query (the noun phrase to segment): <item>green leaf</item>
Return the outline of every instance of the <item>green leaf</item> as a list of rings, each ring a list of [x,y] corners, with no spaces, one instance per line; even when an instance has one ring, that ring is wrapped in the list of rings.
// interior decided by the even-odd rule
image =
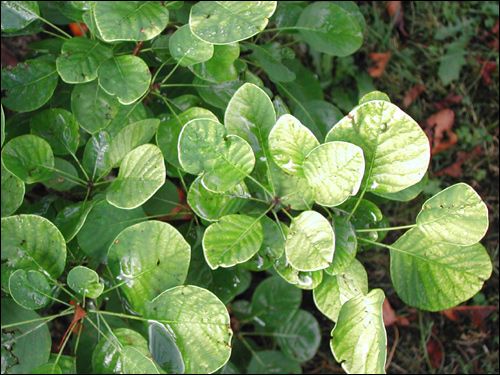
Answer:
[[[107,42],[124,41],[144,41],[149,40],[160,34],[164,30],[168,23],[169,17],[169,13],[167,8],[158,2],[154,1],[129,1],[125,2],[115,1],[107,1],[103,2],[95,2],[94,10],[95,24],[102,39]]]
[[[492,270],[492,266],[490,258],[484,247],[479,243],[468,246],[462,246],[443,242],[429,238],[418,228],[413,228],[407,232],[389,247],[391,255],[391,276],[394,287],[401,299],[410,306],[414,306],[424,310],[437,311],[453,307],[467,300],[473,296],[482,288],[484,281],[490,277]]]
[[[425,236],[433,241],[468,246],[473,245],[481,240],[489,228],[488,210],[486,205],[472,187],[464,183],[458,183],[447,188],[429,199],[424,203],[420,212],[417,217],[416,222],[419,229]]]
[[[206,118],[210,119],[214,121],[218,121],[217,117],[210,111],[206,109],[198,107],[192,107],[176,116],[174,116],[165,121],[161,121],[156,136],[156,143],[161,150],[166,161],[178,168],[181,168],[178,157],[178,147],[179,136],[184,125],[188,122],[195,119]]]
[[[106,198],[109,203],[119,208],[126,209],[132,209],[138,207],[148,200],[165,182],[166,172],[162,154],[160,150],[157,146],[151,144],[147,144],[138,147],[128,153],[122,160],[118,176],[107,189]]]
[[[269,17],[275,12],[277,1],[255,2],[245,1],[241,2],[221,1],[208,1],[206,2],[199,2],[192,7],[190,12],[189,25],[193,33],[200,39],[213,44],[227,44],[247,39],[262,31],[267,25]]]
[[[127,153],[131,151],[138,146],[147,143],[155,134],[161,121],[153,118],[139,121],[128,125],[118,132],[118,134],[112,138],[107,156],[109,161],[109,166],[113,167],[117,167]]]
[[[122,371],[126,374],[159,374],[161,373],[154,362],[149,351],[131,346],[125,346],[121,352],[122,366],[123,366]]]
[[[247,372],[250,374],[302,374],[302,369],[299,363],[290,360],[279,351],[267,350],[263,351],[253,352]]]
[[[1,167],[1,217],[9,216],[16,212],[23,202],[25,191],[25,186],[23,181],[5,169],[3,165]]]
[[[35,310],[46,306],[50,301],[49,297],[51,293],[51,288],[44,274],[35,270],[29,270],[19,269],[10,274],[9,281],[9,292],[14,301],[21,306],[30,310]]]
[[[284,253],[280,258],[275,261],[274,266],[275,271],[286,281],[291,284],[301,289],[308,290],[312,290],[316,288],[322,281],[323,277],[323,270],[315,271],[300,271],[295,269],[287,260]]]
[[[365,168],[365,162],[362,149],[356,145],[346,142],[335,141],[337,142],[328,142],[313,149],[306,157],[303,166],[303,171],[309,185],[313,191],[314,200],[317,204],[330,207],[339,205],[345,201],[350,197],[356,195],[360,187],[362,181]]]
[[[208,60],[204,62],[190,66],[190,69],[195,75],[203,80],[218,83],[236,80],[238,79],[238,72],[234,63],[238,58],[240,54],[240,48],[238,43],[232,43],[234,44],[218,45],[213,46],[213,56]]]
[[[109,163],[108,154],[111,141],[109,134],[105,131],[101,131],[91,136],[84,149],[82,164],[88,174],[93,181],[97,178],[105,175],[110,171],[111,167]]]
[[[82,251],[93,260],[101,261],[105,259],[109,247],[117,235],[123,230],[135,222],[139,222],[145,220],[144,213],[141,208],[130,210],[123,210],[111,205],[106,201],[98,201],[93,207],[80,231],[78,232],[77,237],[78,243]]]
[[[169,224],[158,221],[147,221],[126,228],[116,237],[109,249],[108,256],[108,264],[113,276],[123,284],[121,290],[129,302],[132,309],[142,312],[146,303],[156,297],[166,289],[183,284],[187,275],[190,258],[190,246],[176,229]]]
[[[380,100],[384,101],[391,102],[391,101],[388,95],[383,92],[379,91],[372,91],[368,93],[364,95],[363,95],[359,101],[359,105],[363,104],[370,101],[376,100]]]
[[[343,141],[353,143],[363,149],[366,165],[364,184],[368,191],[379,193],[391,193],[400,191],[419,182],[425,174],[430,160],[430,149],[427,137],[421,128],[413,119],[392,103],[380,100],[372,100],[357,107],[332,128],[326,137],[326,141]],[[404,148],[405,152],[401,152]]]
[[[366,271],[361,263],[354,258],[347,268],[333,276],[325,274],[322,282],[313,292],[314,303],[321,312],[330,319],[335,322],[337,321],[341,307],[348,301],[360,295],[365,295],[368,291],[368,280]]]
[[[240,137],[233,135],[225,136],[225,127],[212,119],[194,119],[185,124],[181,132],[178,145],[179,153],[179,161],[183,169],[191,174],[198,175],[203,174],[202,182],[207,189],[216,192],[224,192],[232,189],[251,173],[256,162],[251,147]]]
[[[289,263],[296,269],[300,271],[314,271],[323,269],[327,267],[332,263],[335,247],[335,236],[331,225],[322,215],[314,211],[305,211],[293,219],[287,237],[285,247],[286,256]]]
[[[83,266],[76,266],[71,269],[68,274],[67,279],[67,283],[70,288],[80,295],[86,297],[95,299],[99,297],[102,293],[104,289],[104,284],[100,282],[99,275],[93,270]]]
[[[285,239],[284,234],[276,222],[264,215],[260,220],[263,230],[263,242],[257,254],[248,261],[242,265],[245,268],[256,272],[265,270],[273,266],[273,263],[284,254]],[[283,230],[285,230],[285,225],[280,223]]]
[[[304,310],[298,310],[291,319],[276,330],[276,340],[282,351],[285,356],[294,361],[300,362],[304,362],[313,358],[319,348],[321,338],[321,334],[319,324],[312,314]]]
[[[202,184],[201,177],[197,177],[195,181],[190,186],[187,197],[187,202],[193,211],[200,217],[209,221],[217,221],[223,216],[236,213],[245,205],[250,194],[244,182],[241,182],[232,189],[223,193],[215,193],[206,189]]]
[[[45,180],[51,176],[54,165],[54,156],[49,144],[41,138],[35,135],[26,134],[12,139],[6,144],[2,150],[2,162],[4,166],[8,171],[28,184]]]
[[[49,143],[55,155],[61,155],[74,154],[79,146],[79,125],[76,119],[71,112],[63,109],[48,109],[38,113],[31,118],[30,126],[32,134],[42,137]]]
[[[231,352],[231,345],[232,331],[230,327],[230,317],[224,305],[217,297],[207,290],[194,286],[187,285],[177,287],[167,290],[154,299],[148,306],[147,318],[156,320],[164,324],[173,334],[176,338],[176,342],[185,360],[185,373],[211,373],[222,367],[229,359]]]
[[[131,55],[121,55],[123,56],[113,57],[103,62],[98,69],[98,82],[100,87],[109,94],[116,97],[120,103],[126,105],[134,103],[146,93],[149,88],[151,78],[151,74],[147,65],[141,58]]]
[[[334,105],[324,100],[310,100],[300,104],[302,106],[295,106],[293,113],[300,121],[308,125],[308,127],[318,139],[323,139],[326,135],[337,122],[342,119],[343,115],[341,111]]]
[[[63,373],[59,365],[54,363],[47,363],[45,364],[40,366],[36,368],[31,371],[31,374],[61,374]]]
[[[19,325],[12,328],[2,328],[2,372],[9,373],[29,373],[37,367],[46,363],[49,359],[51,348],[51,338],[47,324],[42,324],[38,321]],[[41,318],[38,314],[34,312],[21,307],[8,298],[2,298],[1,303],[1,325],[14,324]]]
[[[245,83],[238,79],[216,83],[205,81],[197,77],[193,81],[193,85],[195,85],[198,95],[208,104],[215,107],[220,109],[225,110],[231,98],[237,90],[239,88]]]
[[[333,354],[337,362],[341,363],[343,369],[348,373],[385,374],[385,367],[387,351],[387,338],[383,320],[382,309],[383,302],[385,298],[384,292],[380,289],[374,289],[365,296],[361,295],[350,300],[343,305],[340,312],[337,323],[332,331],[332,338],[330,342],[330,346]]]
[[[363,33],[357,17],[338,3],[321,1],[310,4],[301,14],[297,23],[297,27],[301,35],[304,39],[314,50],[335,56],[346,56],[352,54],[361,47],[363,40]]]
[[[314,202],[313,192],[305,178],[295,175],[290,175],[286,173],[273,162],[271,160],[270,165],[270,172],[277,196],[280,197],[281,202],[285,207],[289,205],[292,209],[299,210],[305,210],[310,209]]]
[[[349,266],[356,256],[358,243],[355,229],[351,222],[344,216],[334,216],[333,223],[336,243],[335,244],[335,252],[332,264],[327,269],[326,267],[325,272],[333,276],[342,272]]]
[[[113,330],[111,335],[109,334],[105,337],[101,338],[95,347],[92,357],[92,366],[95,372],[103,374],[108,373],[122,373],[124,361],[123,352],[123,348],[129,347],[133,347],[147,352],[148,346],[146,339],[138,333],[128,328],[118,328]]]
[[[52,171],[50,178],[41,182],[46,186],[51,189],[58,191],[67,191],[71,189],[77,185],[73,180],[68,179],[68,175],[78,179],[78,172],[75,167],[71,163],[64,159],[58,158],[54,158],[54,166],[56,170]],[[61,171],[65,174],[55,171],[57,170]]]
[[[2,33],[8,33],[20,31],[29,25],[34,21],[39,18],[39,9],[37,1],[2,1],[1,6],[1,29]]]
[[[253,52],[250,57],[262,68],[272,81],[277,82],[289,82],[295,80],[296,76],[295,73],[282,63],[281,46],[277,43],[262,45],[250,44],[250,47]]]
[[[54,223],[58,228],[68,244],[78,233],[85,223],[87,217],[94,206],[95,202],[93,201],[85,201],[69,205],[60,210],[55,218]]]
[[[182,213],[186,213],[188,211],[188,207],[183,202],[184,196],[184,192],[177,187],[172,181],[166,180],[164,185],[142,206],[147,216],[165,215],[169,215],[173,216],[177,213],[182,216]]]
[[[311,131],[292,115],[285,114],[280,117],[272,129],[269,135],[269,149],[275,163],[284,171],[290,174],[294,175],[305,176],[302,167],[307,155],[320,144]]]
[[[0,132],[1,140],[0,144],[2,147],[5,140],[5,116],[3,108],[3,105],[0,105],[1,111],[1,127]]]
[[[214,51],[213,45],[202,40],[193,35],[188,25],[184,25],[179,28],[170,36],[169,43],[169,48],[171,56],[182,66],[189,66],[207,61],[212,58]]]
[[[244,269],[235,267],[231,268],[222,268],[212,271],[213,278],[212,283],[207,287],[226,305],[232,301],[237,296],[245,292],[249,288],[252,277],[250,272]]]
[[[3,96],[1,104],[12,110],[19,112],[26,112],[33,111],[41,107],[50,100],[58,83],[58,77],[54,62],[47,59],[39,58],[20,63],[13,68],[2,69],[1,76]]]
[[[252,308],[252,314],[257,317],[254,320],[267,328],[276,328],[288,321],[299,308],[302,300],[302,294],[301,290],[286,282],[280,276],[273,276],[266,279],[257,286],[253,295],[251,304]]]
[[[240,263],[244,263],[257,253],[262,245],[263,237],[263,231],[260,219],[246,215],[228,215],[221,218],[219,222],[210,225],[205,232],[203,239],[203,249],[206,260],[211,269],[215,269],[219,267],[230,267]]]
[[[61,54],[56,61],[57,70],[62,80],[67,83],[74,84],[78,84],[92,81],[97,78],[97,72],[100,64],[112,57],[112,50],[98,41],[81,37],[68,39],[62,46]]]
[[[167,330],[163,324],[155,321],[151,321],[148,326],[149,348],[155,361],[166,373],[179,374],[183,374],[185,371],[185,364],[182,355],[176,342],[176,338],[172,331]]]
[[[414,199],[423,191],[429,181],[427,173],[419,182],[413,185],[398,192],[394,193],[374,193],[377,195],[390,200],[402,202],[408,202]]]
[[[108,94],[98,85],[97,81],[85,84],[76,85],[71,94],[71,109],[81,127],[90,134],[94,134],[108,127],[117,116],[122,106],[115,97]]]
[[[66,246],[64,238],[55,225],[48,220],[40,216],[32,215],[17,215],[1,219],[2,238],[1,239],[1,258],[8,269],[19,269],[44,271],[54,278],[58,278],[64,270],[66,262]],[[6,271],[2,268],[2,272]]]

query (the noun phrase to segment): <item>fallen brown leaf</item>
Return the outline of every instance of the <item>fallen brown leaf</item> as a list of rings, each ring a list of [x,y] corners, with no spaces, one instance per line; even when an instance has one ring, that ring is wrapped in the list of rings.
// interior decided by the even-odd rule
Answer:
[[[448,309],[441,312],[442,314],[452,321],[459,321],[462,316],[465,315],[469,316],[471,318],[473,326],[477,328],[484,329],[486,319],[492,312],[497,310],[499,308],[497,306],[489,305],[486,306],[479,305],[475,306],[457,306],[453,308]]]
[[[479,144],[470,152],[460,151],[457,153],[457,157],[455,162],[449,166],[444,168],[440,170],[435,173],[436,176],[442,176],[444,175],[456,178],[462,177],[463,173],[462,167],[464,163],[470,159],[482,154],[482,148]]]
[[[369,54],[369,58],[373,61],[374,65],[368,68],[368,72],[370,76],[374,78],[378,78],[382,76],[391,57],[391,52],[390,51],[386,52],[381,53],[375,52]]]
[[[389,15],[393,20],[394,24],[398,29],[401,34],[406,37],[409,35],[405,29],[404,24],[404,16],[402,6],[402,2],[400,1],[387,1],[386,4],[386,9]]]
[[[432,155],[442,152],[451,148],[457,143],[458,139],[457,135],[452,131],[455,119],[455,114],[450,108],[446,108],[430,116],[426,121],[424,130],[428,136],[431,146],[431,151]]]
[[[438,102],[434,103],[435,108],[439,110],[445,109],[454,104],[458,104],[462,102],[463,98],[463,96],[455,94],[456,93],[451,93],[446,96],[446,98]]]
[[[415,85],[406,92],[403,101],[403,105],[406,109],[407,108],[424,92],[426,88],[425,85],[421,84],[416,84],[418,85]]]
[[[386,327],[394,325],[405,326],[409,326],[410,322],[409,321],[406,317],[397,315],[396,313],[390,304],[389,300],[387,298],[384,300],[383,307],[383,316],[384,324]]]

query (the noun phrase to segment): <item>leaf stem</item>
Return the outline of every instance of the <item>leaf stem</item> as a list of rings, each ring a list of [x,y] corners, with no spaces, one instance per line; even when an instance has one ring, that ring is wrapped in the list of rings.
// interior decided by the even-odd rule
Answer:
[[[68,173],[53,167],[51,168],[47,168],[50,170],[57,173],[62,175],[72,182],[79,185],[83,187],[87,187],[87,183],[83,180]]]
[[[88,181],[90,181],[89,175],[87,173],[80,162],[76,156],[73,152],[70,152],[70,154],[77,164],[80,169],[87,180]]]
[[[268,189],[252,176],[250,175],[248,175],[247,178],[248,178],[258,186],[265,192],[269,195],[272,200],[274,197],[271,191]]]
[[[1,326],[1,330],[16,327],[18,326],[46,320],[49,321],[59,317],[65,316],[73,314],[73,308],[69,309],[67,309],[58,314],[32,319],[25,321],[13,323]]]
[[[101,311],[90,309],[92,310],[88,310],[88,312],[93,313],[118,317],[126,319],[129,319],[143,321],[147,322],[151,320],[151,319],[144,318],[139,316],[125,314],[107,311]],[[169,324],[176,323],[175,321],[159,320],[158,321],[160,322]]]
[[[356,211],[364,196],[367,190],[367,186],[365,183],[365,186],[362,191],[355,205],[349,214],[347,218],[348,222],[350,220]]]
[[[177,83],[173,84],[160,84],[160,87],[206,87],[211,87],[211,85],[198,84],[180,83]]]
[[[292,220],[294,219],[292,215],[291,217],[291,214],[285,209],[281,209],[282,212],[286,214],[286,217],[287,215],[289,219]]]
[[[417,226],[417,224],[411,224],[409,225],[397,226],[393,227],[379,228],[357,229],[356,232],[363,233],[369,232],[388,231],[399,230],[404,229],[408,229],[413,228]]]

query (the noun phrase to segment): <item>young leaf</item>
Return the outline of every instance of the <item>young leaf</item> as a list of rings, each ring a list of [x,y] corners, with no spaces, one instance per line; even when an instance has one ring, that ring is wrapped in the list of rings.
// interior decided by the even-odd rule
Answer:
[[[203,239],[203,249],[206,260],[211,269],[215,269],[219,267],[230,267],[247,261],[258,252],[262,244],[263,238],[263,230],[259,218],[243,215],[228,215],[221,218],[219,222],[210,225],[205,232]]]
[[[96,2],[93,10],[93,14],[95,21],[95,25],[99,33],[99,37],[107,42],[124,41],[144,41],[149,40],[160,34],[164,30],[168,23],[169,19],[169,12],[167,8],[158,2],[154,1],[129,1],[125,2],[115,1],[106,1],[104,2]]]
[[[319,143],[311,131],[303,125],[296,118],[291,115],[285,114],[279,118],[269,134],[269,149],[275,163],[284,171],[290,174],[295,175],[304,176],[303,168],[303,164],[306,157],[311,151],[319,145]]]
[[[109,134],[105,131],[101,131],[91,136],[84,149],[82,164],[88,174],[93,181],[97,178],[105,175],[110,171],[111,167],[108,156],[111,140]]]
[[[50,178],[52,174],[52,169],[54,166],[54,158],[52,150],[50,146],[46,141],[39,137],[34,135],[23,135],[12,139],[6,144],[2,150],[2,161],[5,168],[10,172],[22,180],[26,183],[30,184]]]
[[[463,246],[469,246],[474,244],[481,240],[486,233],[489,225],[488,212],[486,205],[472,187],[463,183],[459,183],[449,187],[427,200],[423,205],[421,210],[416,219],[417,225],[421,232],[428,238],[434,241],[439,242],[455,244]]]
[[[1,73],[2,89],[3,95],[1,104],[12,110],[19,112],[26,112],[33,111],[41,107],[50,100],[58,83],[58,76],[54,62],[48,59],[38,58],[21,63],[12,68],[2,69]]]
[[[201,177],[197,177],[195,181],[190,186],[187,197],[187,202],[193,211],[200,217],[208,221],[217,221],[223,216],[236,213],[245,205],[250,194],[244,182],[242,182],[234,187],[233,189],[223,193],[215,193],[206,189],[202,184]]]
[[[171,56],[182,66],[189,66],[207,61],[213,56],[214,48],[212,44],[203,41],[193,35],[188,25],[184,25],[178,29],[170,36],[169,43],[169,48]]]
[[[145,220],[144,212],[141,207],[131,210],[125,210],[117,208],[106,201],[102,200],[95,203],[84,224],[77,235],[78,244],[83,252],[93,260],[100,261],[104,260],[107,254],[108,249],[117,235],[123,230],[135,222],[139,222]]]
[[[240,2],[222,1],[197,2],[191,9],[189,21],[189,25],[193,33],[200,39],[209,43],[216,44],[227,44],[247,39],[262,31],[267,25],[269,17],[275,12],[277,1],[256,2],[244,1]]]
[[[100,296],[104,289],[104,284],[100,282],[99,276],[95,271],[83,266],[76,266],[69,271],[67,278],[67,282],[69,287],[77,293],[82,296],[90,298],[96,298]]]
[[[158,221],[147,221],[126,228],[119,234],[110,246],[107,259],[111,272],[116,279],[123,283],[121,290],[135,311],[142,312],[146,303],[156,297],[166,289],[183,284],[187,275],[190,258],[190,246],[176,229],[169,224]]]
[[[326,138],[326,142],[337,141],[343,141],[353,143],[363,149],[366,165],[364,183],[368,191],[379,193],[390,193],[402,190],[419,182],[423,177],[427,169],[430,158],[430,146],[426,135],[417,123],[394,104],[380,100],[373,100],[358,106],[331,129]],[[403,148],[405,152],[400,152]]]
[[[368,291],[368,281],[367,274],[362,264],[358,261],[355,258],[345,270],[333,276],[325,274],[322,282],[313,292],[314,302],[317,308],[326,316],[333,321],[337,321],[342,305],[351,299],[360,295],[365,295]]]
[[[23,181],[5,169],[3,165],[1,165],[1,217],[9,216],[16,212],[16,211],[21,205],[23,201],[25,192],[25,185]]]
[[[42,137],[49,143],[55,155],[63,155],[74,154],[78,148],[80,136],[79,133],[79,125],[76,119],[71,112],[63,109],[48,109],[38,113],[31,118],[30,126],[32,134]]]
[[[112,50],[98,41],[81,37],[68,39],[62,46],[61,54],[56,61],[57,70],[62,80],[67,83],[72,84],[78,84],[92,81],[97,78],[97,72],[100,64],[112,57]]]
[[[320,205],[327,206],[338,206],[350,197],[356,195],[358,191],[362,181],[365,168],[365,161],[363,155],[363,150],[359,147],[350,143],[336,141],[338,142],[328,142],[315,148],[307,155],[303,164],[303,171],[309,185],[313,191],[314,200]]]
[[[20,31],[28,26],[39,17],[39,12],[38,1],[3,1],[1,4],[1,29],[2,33],[11,33]]]
[[[350,300],[343,305],[340,311],[337,323],[331,333],[332,337],[330,344],[333,355],[347,373],[356,373],[381,374],[385,373],[385,366],[387,353],[387,338],[382,315],[382,305],[385,298],[384,292],[380,289],[374,289],[365,296],[361,295]]]
[[[98,73],[98,82],[100,87],[109,94],[117,97],[118,101],[122,104],[126,105],[131,104],[138,100],[149,88],[151,78],[151,74],[147,65],[142,59],[136,56],[128,55],[113,57],[105,61],[99,66]]]
[[[333,230],[329,222],[320,214],[314,211],[305,211],[293,219],[286,240],[285,248],[286,256],[290,264],[296,269],[300,271],[314,271],[323,269],[328,267],[333,259],[335,247],[335,238]]]
[[[282,352],[273,350],[265,350],[263,351],[257,351],[253,353],[247,371],[250,374],[268,374],[272,373],[277,374],[302,374],[302,369],[299,363],[291,360],[284,356]]]
[[[145,144],[134,149],[127,154],[122,160],[118,176],[107,189],[106,198],[109,203],[116,207],[124,209],[132,209],[138,207],[148,200],[165,182],[166,172],[163,157],[160,150],[157,146],[150,144]]]
[[[17,215],[1,219],[1,228],[2,232],[1,243],[1,257],[7,269],[2,268],[2,272],[13,269],[38,270],[45,272],[54,278],[58,278],[64,270],[66,262],[66,246],[64,238],[55,225],[48,220],[40,216],[34,215]]]
[[[473,296],[482,288],[484,281],[490,277],[492,270],[492,266],[490,258],[484,247],[478,243],[468,246],[462,246],[455,244],[451,244],[430,238],[418,228],[412,228],[390,246],[391,260],[391,278],[396,291],[403,301],[411,306],[431,311],[438,311],[453,307],[467,300]]]
[[[203,80],[215,83],[219,83],[236,80],[238,79],[238,72],[234,63],[238,58],[240,54],[240,50],[238,42],[233,44],[221,45],[215,45],[213,51],[213,56],[208,60],[204,62],[190,66],[190,70],[198,77]]]
[[[10,274],[9,280],[9,293],[16,303],[25,308],[31,310],[35,310],[46,306],[50,301],[49,297],[51,293],[51,288],[44,274],[35,270],[29,270],[19,269]]]
[[[185,373],[212,373],[222,367],[229,359],[231,352],[232,331],[230,327],[230,318],[225,306],[216,296],[207,290],[194,286],[188,285],[168,289],[153,300],[148,307],[147,318],[162,322],[174,335],[185,362]]]
[[[319,348],[321,338],[321,334],[319,324],[312,314],[304,310],[298,310],[291,319],[276,330],[277,336],[276,340],[282,351],[288,359],[298,362],[304,362],[313,358]]]
[[[350,12],[343,7],[340,2],[326,2],[322,1],[312,3],[304,10],[300,16],[297,24],[297,28],[304,39],[314,50],[335,56],[346,56],[351,54],[361,47],[363,40],[362,26],[360,25],[358,16]],[[357,13],[360,13],[358,9]]]

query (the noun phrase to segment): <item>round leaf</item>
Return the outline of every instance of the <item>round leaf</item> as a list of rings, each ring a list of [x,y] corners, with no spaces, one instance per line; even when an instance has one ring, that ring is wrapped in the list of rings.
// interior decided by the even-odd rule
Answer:
[[[48,220],[40,216],[32,215],[17,215],[1,219],[2,236],[1,237],[1,257],[8,269],[31,269],[44,271],[54,278],[58,278],[64,270],[66,259],[66,246],[64,238],[57,228]]]
[[[144,41],[149,40],[160,34],[164,30],[168,23],[169,17],[169,13],[167,8],[158,2],[154,1],[128,1],[126,2],[114,1],[95,2],[94,13],[95,23],[101,38],[106,42],[123,41]]]
[[[142,95],[146,93],[149,88],[151,78],[151,74],[147,65],[141,58],[131,55],[124,55],[111,58],[102,63],[99,67],[98,72],[98,82],[100,87],[109,94],[117,97],[119,102],[126,105],[136,102]]]
[[[25,186],[23,181],[5,169],[3,165],[1,167],[1,217],[9,216],[16,212],[16,211],[21,205],[23,201],[25,192]]]
[[[492,270],[492,266],[490,258],[484,247],[479,243],[469,246],[463,246],[441,242],[428,237],[417,228],[412,228],[390,246],[391,258],[391,276],[394,287],[401,299],[410,306],[414,306],[424,310],[437,311],[450,308],[471,298],[482,288],[484,281],[490,277]]]
[[[153,300],[149,306],[147,315],[148,319],[154,319],[164,324],[173,334],[176,338],[176,342],[185,361],[185,373],[211,373],[222,367],[229,359],[231,352],[231,345],[232,331],[230,327],[230,317],[223,303],[213,293],[198,287],[189,285],[176,287],[165,291]]]
[[[164,325],[155,321],[151,321],[148,328],[149,344],[149,348],[156,363],[164,370],[168,373],[181,374],[185,372],[185,366],[183,358],[178,346],[176,343],[176,339],[172,331],[167,330]]]
[[[166,161],[178,168],[181,168],[178,157],[178,146],[179,136],[184,125],[193,119],[206,118],[218,121],[217,117],[210,111],[206,109],[198,107],[192,107],[181,113],[180,114],[160,123],[156,136],[156,143],[160,148]]]
[[[21,63],[12,68],[2,69],[1,73],[2,89],[3,95],[1,104],[12,110],[19,112],[26,112],[33,111],[41,107],[51,98],[58,83],[58,77],[55,65],[52,61],[39,58]]]
[[[119,174],[107,190],[106,198],[109,203],[119,208],[126,209],[132,209],[138,207],[148,200],[165,182],[166,172],[162,154],[158,146],[147,144],[138,147],[128,153],[123,159],[120,166]]]
[[[334,258],[331,266],[325,269],[325,272],[331,275],[335,275],[344,271],[356,257],[358,243],[357,242],[356,232],[350,221],[345,216],[334,216],[334,227],[335,239],[336,241]]]
[[[76,266],[69,271],[67,278],[67,283],[69,287],[77,293],[83,296],[90,298],[98,298],[104,290],[104,284],[100,282],[99,275],[95,271],[83,266]]]
[[[29,310],[33,310],[41,308],[47,305],[50,301],[51,288],[45,276],[41,272],[33,270],[27,270],[19,269],[12,273],[9,278],[9,291],[11,296],[17,304]]]
[[[367,190],[379,193],[388,193],[400,191],[419,182],[423,177],[427,169],[430,158],[430,147],[427,137],[421,128],[413,119],[392,103],[381,100],[373,100],[358,106],[331,129],[326,138],[326,142],[337,141],[343,141],[353,143],[363,149],[366,164],[365,179]]]
[[[362,181],[365,168],[365,161],[363,155],[363,150],[359,147],[350,143],[344,142],[328,142],[313,149],[307,156],[304,163],[303,168],[305,176],[309,184],[313,191],[313,195],[316,202],[321,205],[330,207],[339,205],[352,196],[356,195],[358,191]]]
[[[346,56],[351,54],[361,47],[363,40],[362,28],[355,16],[346,10],[340,5],[332,2],[320,1],[311,4],[302,12],[297,23],[297,27],[301,35],[304,39],[314,50],[335,56]]]
[[[282,351],[285,356],[294,361],[300,362],[304,362],[313,358],[319,347],[321,339],[321,334],[319,324],[312,314],[304,310],[298,310],[291,319],[276,330],[277,335],[276,340]]]
[[[305,178],[295,175],[295,176],[287,174],[272,161],[270,163],[270,172],[277,196],[280,197],[281,201],[284,206],[289,206],[293,209],[298,210],[305,210],[310,209],[314,202],[313,196],[313,192]]]
[[[54,221],[54,223],[58,228],[64,237],[67,243],[73,239],[78,233],[84,224],[88,215],[92,209],[95,203],[94,201],[79,202],[65,207],[59,211]]]
[[[382,307],[385,297],[384,292],[379,289],[375,289],[365,296],[361,295],[350,300],[343,305],[339,315],[337,323],[332,332],[332,338],[330,342],[330,346],[333,354],[337,362],[341,363],[343,369],[348,373],[354,373],[381,374],[385,373],[385,367],[387,352],[387,338],[383,320]]]
[[[122,368],[123,373],[128,374],[159,374],[161,373],[156,365],[153,360],[150,353],[146,350],[137,348],[132,346],[125,346],[121,352],[121,356],[123,369]]]
[[[145,220],[143,209],[139,208],[132,210],[124,210],[114,207],[106,201],[101,201],[96,203],[90,213],[88,214],[87,219],[77,235],[78,244],[83,252],[88,256],[94,260],[102,261],[106,256],[109,247],[115,238],[121,231],[129,226],[133,223]]]
[[[78,84],[92,81],[97,78],[97,71],[101,63],[112,57],[112,50],[102,44],[98,41],[82,37],[67,39],[62,45],[61,54],[56,61],[57,70],[63,81],[70,84]]]
[[[223,193],[215,193],[206,189],[201,182],[201,177],[198,177],[190,186],[187,197],[187,202],[193,211],[200,217],[209,221],[216,221],[226,215],[236,213],[246,204],[247,200],[251,195],[243,181],[237,185],[233,189]]]
[[[184,25],[178,29],[170,36],[169,43],[169,48],[171,56],[182,66],[188,66],[206,61],[212,57],[214,52],[214,48],[212,44],[203,41],[193,35],[188,25]]]
[[[78,179],[78,172],[75,167],[71,163],[66,160],[59,158],[54,158],[54,166],[56,170],[53,171],[49,179],[42,181],[43,184],[49,188],[58,191],[67,191],[73,188],[77,184],[72,180],[68,179],[68,175]],[[63,172],[65,174],[55,171],[58,170]]]
[[[303,125],[296,118],[291,115],[285,114],[280,117],[272,129],[269,135],[269,145],[270,151],[275,163],[282,169],[289,174],[303,176],[303,164],[306,157],[309,153],[319,145],[319,143],[311,131]]]
[[[65,155],[75,153],[79,145],[79,125],[72,113],[62,109],[49,109],[38,113],[32,117],[30,125],[32,134],[34,134],[43,138],[50,144],[55,155]]]
[[[29,25],[38,18],[39,14],[38,1],[3,1],[1,4],[1,29],[2,33],[7,33],[20,31]]]
[[[111,170],[111,166],[107,155],[109,151],[111,140],[109,135],[106,131],[102,131],[93,135],[88,141],[85,147],[83,155],[82,164],[91,179],[95,182],[95,178],[106,175]]]
[[[289,283],[301,289],[308,290],[312,290],[316,288],[322,281],[323,277],[323,270],[315,271],[300,271],[295,269],[291,265],[287,260],[284,253],[280,258],[276,260],[274,264],[274,268],[279,275],[285,280]]]
[[[292,71],[281,62],[282,58],[282,52],[281,45],[277,44],[269,44],[263,45],[251,44],[249,46],[253,52],[251,57],[266,73],[273,82],[289,82],[295,80],[296,77],[294,72]]]
[[[284,254],[285,234],[284,236],[285,225],[280,223],[282,229],[270,218],[266,216],[261,218],[261,223],[263,230],[263,235],[264,235],[262,244],[257,254],[241,266],[252,271],[262,271],[272,267],[273,263]]]
[[[213,48],[213,56],[208,60],[204,62],[190,66],[190,69],[195,75],[203,80],[218,83],[237,80],[238,76],[238,72],[234,63],[238,58],[240,54],[240,50],[238,42],[233,44],[221,45],[215,45]]]
[[[208,104],[222,110],[226,109],[227,106],[231,98],[237,90],[240,87],[245,83],[238,79],[216,83],[208,82],[196,77],[193,82],[196,88],[198,95]]]
[[[337,321],[340,310],[343,304],[355,297],[359,295],[365,295],[368,291],[368,280],[366,271],[360,262],[354,259],[344,271],[333,276],[325,274],[322,282],[318,287],[314,289],[313,294],[314,302],[317,308],[326,316],[333,321]]]
[[[109,249],[108,256],[108,265],[114,277],[120,282],[124,282],[121,289],[135,311],[143,311],[145,303],[151,300],[167,289],[184,283],[187,275],[190,259],[190,246],[176,229],[169,224],[158,221],[147,221],[126,228],[116,237]]]
[[[262,351],[254,352],[248,366],[248,374],[302,374],[302,369],[299,363],[290,360],[279,351],[273,351],[270,350],[266,351]]]
[[[459,183],[445,189],[426,201],[417,217],[416,221],[419,229],[429,239],[439,242],[445,242],[465,246],[469,246],[474,244],[481,240],[486,233],[489,225],[488,212],[486,205],[472,187],[463,183]]]
[[[267,25],[269,17],[271,17],[276,8],[276,1],[255,2],[249,1],[241,1],[237,2],[229,1],[208,1],[206,2],[199,2],[192,7],[190,14],[189,25],[193,33],[200,39],[212,44],[227,44],[247,39],[262,31]]]
[[[293,219],[286,239],[285,250],[288,261],[294,268],[300,271],[314,271],[323,269],[329,266],[333,259],[335,247],[335,236],[331,225],[322,215],[314,211],[305,211]]]
[[[263,241],[263,230],[259,218],[243,215],[228,215],[221,218],[219,222],[210,225],[205,232],[203,239],[203,249],[206,261],[213,270],[219,267],[230,267],[248,260],[259,251]]]

